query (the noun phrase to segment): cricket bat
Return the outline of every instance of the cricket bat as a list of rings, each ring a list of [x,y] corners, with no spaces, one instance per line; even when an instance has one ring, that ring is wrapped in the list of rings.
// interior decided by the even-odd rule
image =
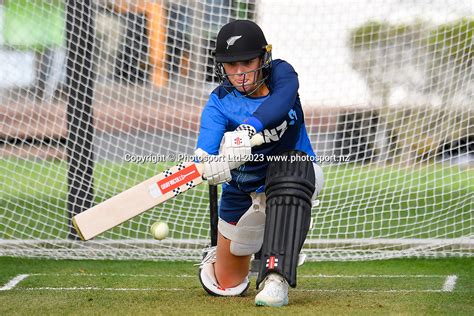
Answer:
[[[156,175],[129,189],[73,217],[72,222],[79,236],[83,240],[88,240],[144,212],[149,209],[166,201],[198,185],[204,181],[202,177],[204,168],[202,163],[186,162],[177,165]],[[257,133],[251,140],[251,146],[257,146],[263,143],[263,136]]]

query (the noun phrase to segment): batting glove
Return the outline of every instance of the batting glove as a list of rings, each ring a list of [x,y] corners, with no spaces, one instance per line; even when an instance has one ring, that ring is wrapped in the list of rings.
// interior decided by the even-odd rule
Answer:
[[[224,139],[223,144],[221,150],[222,155],[226,158],[229,164],[230,169],[235,169],[242,165],[251,158],[251,146],[250,139],[248,131],[244,130],[236,131],[230,132],[226,132],[224,135]]]

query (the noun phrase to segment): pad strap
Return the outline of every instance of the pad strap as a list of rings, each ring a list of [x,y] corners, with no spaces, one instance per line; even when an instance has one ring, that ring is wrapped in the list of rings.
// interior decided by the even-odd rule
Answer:
[[[226,238],[233,241],[237,241],[240,243],[250,244],[255,242],[255,240],[261,238],[261,232],[264,228],[263,227],[264,225],[255,226],[239,227],[235,225],[230,224],[219,218],[218,226],[219,232]]]

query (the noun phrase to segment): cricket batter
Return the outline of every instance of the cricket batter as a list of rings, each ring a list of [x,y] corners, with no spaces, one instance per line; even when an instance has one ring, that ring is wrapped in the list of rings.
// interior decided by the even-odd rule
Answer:
[[[204,176],[210,184],[223,184],[219,208],[218,239],[217,247],[209,248],[201,264],[199,275],[202,286],[210,295],[225,296],[242,295],[249,287],[248,273],[251,255],[262,249],[261,264],[257,281],[257,289],[261,288],[255,299],[256,305],[271,306],[288,305],[288,286],[295,287],[298,258],[310,226],[312,203],[323,187],[324,181],[322,169],[314,162],[316,157],[309,140],[304,121],[304,115],[298,94],[298,75],[290,64],[282,60],[271,60],[271,48],[259,26],[253,22],[245,20],[236,20],[223,26],[218,34],[215,53],[215,69],[221,83],[211,94],[202,114],[196,153],[204,163]],[[265,141],[262,145],[251,148],[249,139],[257,133],[261,133]]]

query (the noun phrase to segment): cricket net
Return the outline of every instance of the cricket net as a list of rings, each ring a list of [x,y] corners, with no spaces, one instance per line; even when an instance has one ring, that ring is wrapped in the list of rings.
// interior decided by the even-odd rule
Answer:
[[[310,260],[360,260],[420,256],[473,256],[474,164],[474,5],[470,0],[395,1],[287,0],[66,1],[21,0],[0,2],[0,57],[0,112],[0,255],[61,258],[198,260],[200,249],[209,243],[209,203],[207,186],[201,185],[88,242],[77,241],[69,220],[72,215],[115,195],[177,163],[181,155],[194,153],[200,114],[210,92],[217,84],[213,73],[212,52],[219,27],[235,18],[253,19],[261,26],[273,48],[273,57],[289,61],[299,74],[300,90],[307,130],[324,170],[326,185],[312,214],[313,222],[304,250]],[[170,225],[170,237],[162,241],[153,240],[148,229],[158,219]]]

